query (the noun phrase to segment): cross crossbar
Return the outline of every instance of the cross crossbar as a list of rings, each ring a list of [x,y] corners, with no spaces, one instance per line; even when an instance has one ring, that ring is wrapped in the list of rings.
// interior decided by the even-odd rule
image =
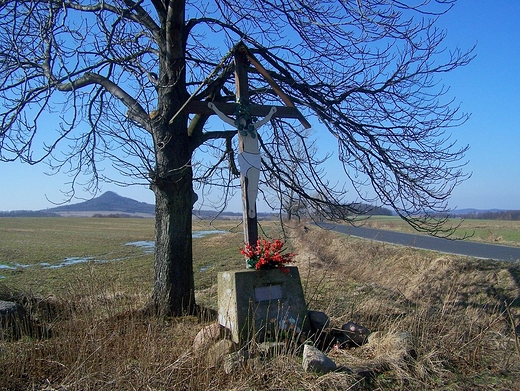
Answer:
[[[273,118],[292,118],[301,120],[304,118],[297,108],[285,106],[276,106],[260,105],[250,104],[250,114],[253,116],[263,117],[268,114],[272,107],[276,107],[277,111],[273,116]],[[183,113],[190,114],[213,115],[216,113],[208,107],[208,102],[202,101],[191,101],[180,111]],[[236,108],[236,103],[212,102],[221,112],[227,115],[234,115]]]

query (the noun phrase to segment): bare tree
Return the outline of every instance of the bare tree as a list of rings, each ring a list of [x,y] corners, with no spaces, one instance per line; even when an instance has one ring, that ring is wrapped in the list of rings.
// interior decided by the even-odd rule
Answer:
[[[100,161],[108,158],[125,176],[148,182],[156,197],[155,284],[150,305],[160,313],[177,315],[195,311],[191,229],[194,183],[228,189],[235,181],[236,130],[212,129],[208,111],[189,111],[188,102],[235,102],[232,54],[238,41],[246,42],[251,55],[263,64],[272,79],[288,94],[303,114],[320,122],[319,133],[327,130],[337,138],[339,155],[347,178],[357,191],[356,198],[389,206],[418,229],[442,234],[444,221],[430,218],[431,212],[445,210],[453,188],[466,177],[462,170],[465,147],[458,148],[444,132],[468,119],[438,83],[439,76],[471,61],[471,51],[447,50],[443,42],[446,34],[435,27],[435,21],[455,3],[449,0],[406,2],[395,0],[262,1],[102,0],[0,0],[0,102],[0,161],[44,162],[73,174],[72,192],[81,177],[89,176],[88,189],[95,190],[99,181],[111,181],[97,168]],[[330,211],[346,210],[325,205],[345,205],[347,199],[342,186],[336,187],[325,180],[314,156],[308,153],[303,160],[292,144],[302,130],[297,124],[277,119],[260,130],[265,186],[289,189],[308,205]],[[251,67],[249,101],[258,104],[280,104],[278,93]],[[374,197],[366,197],[365,185],[372,187]],[[295,163],[301,176],[292,175]],[[329,217],[345,218],[342,214]]]
[[[318,168],[330,157],[330,153],[319,159],[318,149],[310,131],[306,130],[299,132],[287,132],[283,130],[291,125],[280,121],[273,121],[274,134],[270,145],[264,145],[265,149],[269,151],[268,156],[271,160],[278,156],[278,167],[266,176],[270,188],[275,190],[274,201],[272,205],[273,210],[278,206],[283,219],[291,220],[294,216],[299,220],[307,215],[307,191],[313,190],[313,180],[307,176],[313,169],[319,178],[327,176],[324,170]],[[290,154],[287,153],[286,149],[290,149]]]

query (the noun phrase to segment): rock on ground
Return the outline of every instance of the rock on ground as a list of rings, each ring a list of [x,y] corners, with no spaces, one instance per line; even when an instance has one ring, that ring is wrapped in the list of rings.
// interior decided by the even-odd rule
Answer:
[[[29,317],[24,307],[17,303],[9,301],[0,300],[0,339],[17,339],[29,325]]]
[[[330,326],[330,320],[329,316],[325,313],[321,311],[317,311],[312,310],[308,311],[308,315],[310,324],[311,327],[314,331],[319,332],[326,328]]]
[[[328,357],[325,354],[315,347],[310,345],[305,345],[303,352],[303,367],[306,372],[314,372],[318,373],[323,374],[336,370],[337,368],[336,364]]]
[[[209,365],[214,366],[218,366],[222,363],[223,358],[237,350],[236,344],[230,340],[222,339],[211,346],[208,350],[206,355],[206,359]]]
[[[216,322],[202,328],[198,333],[194,339],[193,345],[193,349],[196,351],[203,348],[208,346],[208,345],[217,341],[222,337],[224,333],[221,329],[221,325],[217,322]]]

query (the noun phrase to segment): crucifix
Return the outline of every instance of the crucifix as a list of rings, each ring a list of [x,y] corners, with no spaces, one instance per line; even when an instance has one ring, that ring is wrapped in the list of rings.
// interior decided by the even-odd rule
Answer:
[[[248,218],[256,218],[256,207],[255,202],[258,192],[258,188],[259,176],[261,168],[261,159],[256,130],[262,125],[269,121],[276,112],[276,108],[272,107],[267,115],[261,120],[253,123],[247,118],[245,114],[238,114],[236,119],[234,120],[219,110],[213,103],[209,102],[208,107],[212,109],[222,120],[231,125],[237,127],[239,140],[239,153],[238,158],[241,176],[244,182],[242,187],[243,199],[243,209],[246,213]],[[239,103],[240,107],[245,107],[244,103]],[[244,102],[241,98],[239,102]]]
[[[242,203],[243,207],[244,237],[245,243],[255,246],[258,238],[258,227],[256,207],[256,200],[258,193],[258,187],[261,168],[261,160],[257,129],[274,117],[291,118],[299,119],[303,126],[307,128],[312,127],[294,105],[291,99],[285,94],[274,80],[248,49],[244,43],[240,42],[235,47],[233,52],[235,68],[236,104],[217,102],[208,102],[192,101],[187,103],[184,111],[191,113],[196,113],[208,115],[215,114],[225,122],[236,128],[238,132],[239,152],[238,158],[241,176]],[[271,87],[287,106],[249,105],[248,70],[249,63],[253,65],[258,72],[265,78]],[[252,116],[258,117],[263,116],[261,120],[253,122]],[[229,117],[234,114],[235,118]]]

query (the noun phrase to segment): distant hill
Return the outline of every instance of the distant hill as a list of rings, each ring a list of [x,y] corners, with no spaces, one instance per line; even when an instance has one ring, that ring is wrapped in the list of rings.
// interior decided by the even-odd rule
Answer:
[[[65,205],[44,210],[47,212],[56,213],[62,216],[95,216],[97,217],[102,215],[110,217],[128,217],[132,216],[151,217],[155,215],[155,206],[144,202],[140,202],[127,197],[123,197],[112,191],[108,191],[100,196],[84,202],[69,205]],[[219,214],[215,211],[198,210],[193,213],[201,218],[209,218],[218,216],[226,218],[231,218],[242,217],[241,213],[224,212]]]
[[[358,211],[360,215],[364,215],[373,216],[377,215],[380,216],[392,216],[392,211],[386,208],[362,203],[353,203],[348,205],[352,210],[357,211]]]
[[[469,209],[469,210],[458,211],[457,217],[468,219],[476,219],[495,220],[518,221],[520,220],[520,210],[502,210],[498,209],[480,210]]]
[[[6,212],[0,212],[0,217],[58,217],[62,216],[91,217],[154,217],[155,213],[155,206],[144,202],[140,202],[133,199],[121,196],[114,192],[108,191],[93,199],[78,203],[64,205],[39,211],[32,211],[26,210]],[[242,213],[226,212],[219,212],[207,210],[194,210],[193,213],[198,217],[204,219],[212,218],[239,219],[242,217]],[[268,213],[258,213],[259,217],[264,218],[268,218],[272,215]]]
[[[73,212],[109,212],[131,214],[142,214],[153,215],[155,212],[155,206],[144,202],[140,202],[127,197],[123,197],[112,191],[108,191],[100,196],[84,202],[47,209],[45,211],[54,213],[65,214]]]
[[[481,209],[467,208],[465,209],[456,209],[450,212],[450,215],[468,215],[473,214],[492,213],[499,213],[505,211],[501,209]]]
[[[130,198],[121,196],[114,192],[108,191],[93,199],[78,203],[59,206],[38,211],[20,210],[21,211],[0,212],[0,217],[41,217],[64,216],[85,216],[130,217],[153,217],[155,214],[155,206],[144,202],[140,202]],[[451,212],[450,215],[465,218],[516,220],[520,220],[520,211],[512,211],[496,209],[478,210],[480,209],[459,209]],[[193,210],[193,213],[200,218],[211,218],[240,219],[243,214],[234,212],[225,212],[219,213],[215,211],[201,210]],[[368,209],[364,209],[365,213],[373,214],[390,215],[391,211],[381,208],[375,208],[371,207]],[[276,214],[268,213],[258,213],[258,217],[264,219],[272,218]],[[361,206],[368,207],[368,205],[358,204]]]
[[[454,217],[464,219],[474,219],[493,220],[520,221],[520,210],[489,209],[480,209],[468,208],[466,209],[458,209],[451,211],[448,213],[437,214],[437,216],[445,217],[446,216]]]
[[[0,217],[59,217],[61,216],[57,213],[49,212],[45,210],[41,211],[21,210],[15,210],[13,211],[0,211]]]
[[[69,204],[37,211],[23,210],[0,212],[0,217],[58,217],[62,216],[91,217],[154,217],[155,213],[155,206],[144,202],[140,202],[130,198],[123,197],[112,191],[108,191],[98,197],[82,202],[73,204]],[[242,213],[228,212],[221,212],[206,210],[194,210],[193,214],[202,219],[214,218],[237,219],[242,217]],[[272,215],[268,213],[259,213],[259,217],[268,218]]]

